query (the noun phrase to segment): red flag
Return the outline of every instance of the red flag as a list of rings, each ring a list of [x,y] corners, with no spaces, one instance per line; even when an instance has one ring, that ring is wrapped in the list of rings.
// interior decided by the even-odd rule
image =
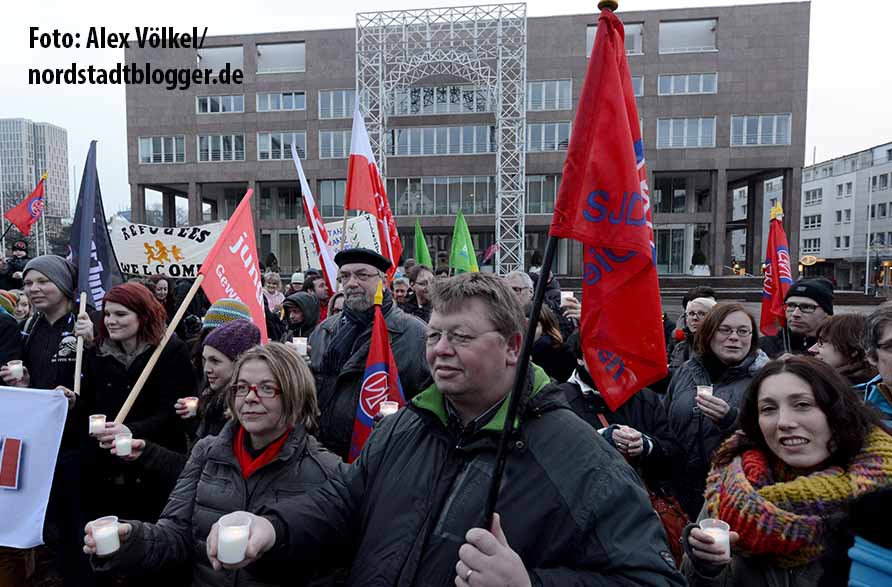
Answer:
[[[19,204],[5,213],[5,218],[15,225],[20,232],[25,236],[29,236],[31,228],[39,219],[44,210],[45,205],[44,196],[44,185],[47,175],[45,172],[36,187],[30,195]]]
[[[624,31],[621,21],[609,10],[603,9],[599,18],[596,37],[575,120],[551,227],[551,235],[580,240],[584,245],[583,301],[580,333],[587,366],[608,406],[614,411],[642,387],[666,377],[667,365],[653,237],[653,228],[640,127],[624,45]],[[630,317],[634,317],[634,328],[630,328]]]
[[[359,455],[372,430],[374,419],[382,401],[395,401],[402,407],[405,402],[396,364],[390,345],[387,327],[381,308],[382,298],[382,286],[379,281],[378,291],[375,297],[375,313],[369,350],[354,423],[348,462],[353,462]]]
[[[232,298],[243,302],[249,307],[252,319],[261,332],[261,340],[264,344],[268,340],[263,302],[261,273],[259,269],[253,221],[251,213],[250,202],[253,190],[249,189],[229,220],[224,230],[203,263],[199,273],[206,276],[202,286],[208,298],[212,303],[222,298]]]
[[[397,268],[402,251],[402,246],[380,173],[373,154],[364,121],[357,101],[354,112],[351,140],[351,150],[348,167],[345,201],[345,210],[363,210],[376,217],[381,245],[381,254],[391,261],[391,268],[387,274],[389,280]]]
[[[783,214],[779,203],[776,208],[772,209],[766,255],[763,285],[760,330],[765,336],[772,336],[777,334],[779,327],[784,327],[786,322],[785,309],[785,296],[793,283],[788,241],[781,222]]]

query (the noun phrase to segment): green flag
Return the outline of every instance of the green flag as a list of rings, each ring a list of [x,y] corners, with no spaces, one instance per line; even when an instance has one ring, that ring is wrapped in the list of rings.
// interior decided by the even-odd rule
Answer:
[[[414,248],[415,260],[417,264],[425,266],[433,270],[433,266],[428,247],[418,219],[416,218],[414,238]]]
[[[479,272],[479,270],[469,230],[467,224],[461,211],[459,211],[454,227],[450,260],[450,268],[454,274],[469,272]]]

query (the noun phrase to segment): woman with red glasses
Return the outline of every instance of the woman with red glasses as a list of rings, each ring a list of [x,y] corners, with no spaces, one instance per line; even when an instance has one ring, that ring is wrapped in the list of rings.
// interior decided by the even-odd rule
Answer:
[[[233,418],[217,436],[206,437],[197,443],[157,524],[127,520],[119,526],[120,550],[107,557],[91,559],[96,570],[136,571],[170,569],[185,565],[192,567],[192,586],[232,585],[237,586],[279,585],[279,581],[267,582],[249,569],[214,572],[205,553],[205,538],[222,515],[239,510],[257,513],[283,497],[309,491],[325,482],[341,460],[322,448],[311,434],[316,430],[318,409],[313,378],[305,362],[287,344],[271,343],[265,346],[256,346],[242,354],[234,367],[233,383],[226,399]],[[291,584],[301,585],[320,578],[309,574],[301,577],[298,570]],[[84,550],[88,554],[95,554],[95,542],[88,528]]]

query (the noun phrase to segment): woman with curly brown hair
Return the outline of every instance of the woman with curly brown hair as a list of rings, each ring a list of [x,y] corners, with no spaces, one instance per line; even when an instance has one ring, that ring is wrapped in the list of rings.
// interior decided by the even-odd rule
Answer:
[[[792,357],[784,361],[772,361],[751,381],[740,407],[740,430],[717,451],[705,492],[705,504],[699,519],[716,518],[730,525],[733,551],[724,547],[698,526],[688,526],[683,538],[687,556],[682,567],[691,585],[721,585],[725,586],[846,584],[847,567],[838,554],[851,540],[844,528],[850,505],[865,496],[892,486],[892,438],[881,424],[877,414],[859,400],[849,384],[827,364],[809,357]]]

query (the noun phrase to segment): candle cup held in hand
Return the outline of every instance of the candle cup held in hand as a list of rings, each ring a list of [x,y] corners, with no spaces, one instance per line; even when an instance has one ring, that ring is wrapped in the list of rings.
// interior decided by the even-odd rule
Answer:
[[[16,381],[22,379],[24,375],[24,371],[23,362],[19,360],[8,361],[7,366],[10,373],[10,377]]]
[[[399,406],[398,402],[392,401],[383,401],[379,403],[379,409],[378,413],[383,417],[395,414],[399,410]]]
[[[713,385],[699,385],[695,387],[697,396],[702,396],[706,395],[711,396],[713,395]]]
[[[730,557],[730,525],[720,519],[707,518],[699,522],[700,529],[714,539],[715,544],[723,547],[725,556]]]
[[[187,397],[183,399],[184,407],[189,410],[188,417],[195,417],[197,413],[198,403],[198,397]]]
[[[243,513],[235,512],[223,516],[219,519],[218,548],[217,558],[222,564],[237,564],[244,559],[249,536],[251,518]]]
[[[132,450],[132,433],[128,432],[123,432],[115,435],[115,442],[114,444],[117,456],[122,457],[130,455]]]
[[[104,432],[106,423],[106,416],[102,414],[98,414],[94,415],[89,415],[89,435],[94,437]]]
[[[296,349],[298,353],[302,356],[306,356],[308,347],[308,339],[305,337],[294,337],[292,342]]]
[[[115,553],[120,547],[120,541],[118,531],[118,518],[115,516],[106,516],[90,522],[90,526],[92,530],[92,535],[96,545],[96,556],[105,556]]]

